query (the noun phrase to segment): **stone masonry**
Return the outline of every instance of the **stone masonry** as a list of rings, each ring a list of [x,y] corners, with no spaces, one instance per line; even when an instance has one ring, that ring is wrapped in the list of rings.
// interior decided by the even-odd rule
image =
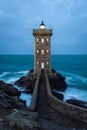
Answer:
[[[34,52],[35,50],[34,55],[34,73],[38,74],[38,72],[39,74],[41,69],[45,69],[48,73],[50,73],[51,67],[51,43],[52,29],[46,29],[45,25],[42,20],[42,23],[40,25],[40,29],[33,29],[33,34],[35,38],[35,47]]]

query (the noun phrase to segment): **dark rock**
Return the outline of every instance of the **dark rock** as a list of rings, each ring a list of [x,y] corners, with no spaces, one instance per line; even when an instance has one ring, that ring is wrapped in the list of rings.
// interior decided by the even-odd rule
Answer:
[[[10,99],[10,95],[9,97],[6,93],[3,92],[0,92],[0,108],[12,108],[10,101],[11,101]]]
[[[52,73],[56,73],[56,72],[53,68],[52,71],[51,69]]]
[[[19,111],[14,111],[10,114],[5,117],[3,121],[4,126],[7,126],[10,130],[10,128],[14,128],[12,129],[16,128],[16,130],[34,130],[38,129],[39,130],[40,126],[39,125],[36,121],[36,120],[38,116],[38,114],[36,113],[32,113],[26,110],[17,110]]]
[[[49,78],[50,84],[51,84],[51,88],[59,91],[65,91],[67,87],[67,85],[65,81],[65,77],[58,73],[57,73],[56,77],[52,78]]]
[[[31,91],[29,92],[33,92],[34,87],[36,79],[31,78],[28,76],[24,76],[22,77],[14,83],[18,86],[25,87]]]
[[[59,73],[57,73],[57,78],[62,81],[66,80],[64,79],[66,78]]]
[[[64,95],[59,93],[55,91],[52,91],[52,94],[61,100],[65,99],[64,98]]]
[[[32,69],[28,72],[31,73],[35,72],[34,71],[34,69]]]
[[[18,89],[14,88],[13,85],[5,83],[6,82],[0,81],[0,90],[6,93],[10,96],[19,96],[20,95],[20,91],[19,93]]]
[[[66,102],[77,106],[87,108],[87,102],[81,100],[73,99],[68,99]]]
[[[12,97],[2,91],[0,91],[0,108],[8,108],[6,109],[11,108],[21,108],[25,107],[25,105],[24,101],[23,101],[16,96],[14,96]]]

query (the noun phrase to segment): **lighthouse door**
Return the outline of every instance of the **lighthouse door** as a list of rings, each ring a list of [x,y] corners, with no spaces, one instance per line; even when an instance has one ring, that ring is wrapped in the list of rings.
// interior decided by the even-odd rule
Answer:
[[[45,64],[43,63],[41,63],[41,69],[44,69],[45,68]]]

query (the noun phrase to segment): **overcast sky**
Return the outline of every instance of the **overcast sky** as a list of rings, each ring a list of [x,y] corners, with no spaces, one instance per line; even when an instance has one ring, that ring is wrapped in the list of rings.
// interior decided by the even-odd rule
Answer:
[[[87,54],[87,0],[0,0],[0,54],[33,54],[34,52],[34,39],[32,34],[33,28],[39,28],[39,26],[42,20],[45,22],[47,28],[51,28],[53,29],[52,44],[51,48],[52,50],[52,54]]]

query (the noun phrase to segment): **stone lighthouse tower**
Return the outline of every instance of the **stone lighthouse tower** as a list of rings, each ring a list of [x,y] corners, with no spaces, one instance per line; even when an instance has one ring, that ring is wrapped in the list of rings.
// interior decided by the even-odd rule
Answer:
[[[46,27],[43,21],[42,22],[40,25],[40,28],[39,29],[35,29],[33,30],[33,34],[35,38],[35,45],[34,60],[34,73],[39,73],[41,69],[45,69],[47,73],[50,73],[51,67],[51,43],[52,29],[46,29]]]

